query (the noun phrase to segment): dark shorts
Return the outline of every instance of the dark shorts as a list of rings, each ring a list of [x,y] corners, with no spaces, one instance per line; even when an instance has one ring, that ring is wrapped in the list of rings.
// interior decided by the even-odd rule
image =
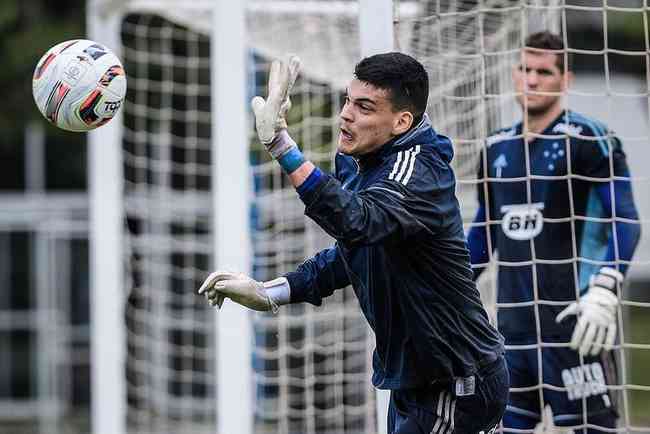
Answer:
[[[425,388],[398,390],[391,391],[391,395],[388,414],[388,434],[444,434],[461,433],[473,434],[494,432],[503,415],[507,401],[509,380],[504,357],[499,357],[496,361],[484,367],[475,378],[474,394],[459,396],[462,392],[457,393],[456,384],[451,382],[437,383]]]
[[[568,348],[542,348],[541,355],[537,349],[510,349],[505,353],[510,371],[511,388],[507,410],[503,422],[505,428],[532,429],[539,420],[543,406],[550,405],[553,411],[555,425],[572,427],[576,433],[581,432],[580,426],[587,423],[608,428],[615,428],[617,418],[615,398],[607,386],[616,383],[616,367],[611,353],[605,353],[601,356],[587,356],[581,361],[578,353]],[[588,430],[588,432],[598,432],[598,430]],[[588,417],[584,421],[584,413]]]

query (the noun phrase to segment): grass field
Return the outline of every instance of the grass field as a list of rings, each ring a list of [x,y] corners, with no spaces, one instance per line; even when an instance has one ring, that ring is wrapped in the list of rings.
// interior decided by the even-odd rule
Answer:
[[[648,308],[644,307],[626,307],[624,311],[626,315],[625,327],[624,331],[625,335],[625,342],[629,344],[643,344],[650,345],[650,312]],[[627,356],[628,378],[627,385],[650,387],[650,349],[627,349]],[[633,425],[638,426],[648,427],[647,432],[650,432],[650,391],[628,390],[628,400],[630,412],[630,420]]]

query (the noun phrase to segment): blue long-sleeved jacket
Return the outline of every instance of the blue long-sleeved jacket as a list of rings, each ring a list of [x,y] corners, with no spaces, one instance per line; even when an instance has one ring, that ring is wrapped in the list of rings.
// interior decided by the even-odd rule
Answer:
[[[455,196],[455,177],[449,164],[454,154],[448,138],[436,134],[426,115],[419,124],[404,135],[384,145],[379,151],[358,160],[341,154],[337,155],[335,176],[324,175],[307,191],[303,191],[301,197],[307,207],[305,213],[336,239],[336,244],[307,260],[295,271],[286,275],[291,288],[291,302],[308,302],[318,305],[335,290],[351,284],[365,316],[376,334],[376,347],[373,359],[373,384],[378,388],[397,389],[426,385],[434,381],[469,376],[503,352],[503,338],[490,324],[473,281],[458,203]]]
[[[523,139],[521,123],[505,128],[488,138],[479,166],[478,179],[485,181],[478,188],[479,209],[468,237],[472,263],[478,275],[490,258],[488,245],[499,254],[498,279],[498,327],[509,342],[535,342],[539,335],[546,340],[568,341],[575,327],[575,316],[557,324],[555,318],[566,305],[556,303],[576,300],[578,291],[585,292],[591,276],[603,266],[616,267],[625,273],[639,240],[641,227],[634,201],[626,157],[620,140],[601,122],[572,111],[564,111],[538,137],[526,144]],[[539,318],[539,331],[536,319],[536,314]]]

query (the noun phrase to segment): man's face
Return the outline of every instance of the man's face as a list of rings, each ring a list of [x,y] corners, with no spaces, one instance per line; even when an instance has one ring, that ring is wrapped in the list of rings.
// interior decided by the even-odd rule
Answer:
[[[376,150],[396,135],[402,132],[399,127],[399,119],[405,112],[394,112],[392,104],[389,98],[389,91],[378,88],[369,83],[353,79],[347,90],[346,101],[340,113],[340,130],[338,140],[338,150],[346,155],[359,156]]]
[[[530,50],[523,50],[522,55],[522,62],[513,70],[513,78],[517,95],[517,99],[523,110],[527,111],[527,115],[542,115],[560,102],[561,96],[566,89],[567,81],[564,72],[557,66],[557,54]]]

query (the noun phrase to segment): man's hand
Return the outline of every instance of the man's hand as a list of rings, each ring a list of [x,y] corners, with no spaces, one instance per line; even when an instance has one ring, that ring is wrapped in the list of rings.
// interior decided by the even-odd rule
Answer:
[[[564,428],[557,428],[554,422],[553,413],[551,407],[547,404],[544,408],[542,414],[542,418],[540,422],[536,425],[533,431],[533,434],[571,434],[574,432],[570,429]]]
[[[254,310],[261,311],[270,311],[277,312],[278,306],[267,294],[263,283],[255,280],[242,273],[236,273],[224,271],[215,271],[205,280],[198,291],[199,294],[204,294],[211,306],[220,306],[224,298],[229,298],[239,304]]]
[[[583,355],[598,355],[602,349],[610,350],[614,344],[617,328],[617,313],[618,299],[616,295],[617,288],[623,282],[623,275],[616,270],[608,267],[603,267],[600,271],[591,277],[589,287],[585,295],[581,297],[579,301],[571,304],[556,316],[556,322],[560,322],[569,315],[577,315],[578,319],[572,337],[570,347],[578,351]]]
[[[296,56],[290,56],[282,61],[278,60],[274,60],[271,66],[268,85],[268,95],[266,100],[259,96],[255,96],[251,102],[252,108],[254,112],[256,120],[256,127],[259,139],[267,148],[273,157],[277,159],[284,153],[282,149],[275,146],[273,142],[276,137],[282,130],[286,130],[287,125],[285,116],[291,105],[289,97],[290,92],[298,74],[300,67],[300,59]]]

